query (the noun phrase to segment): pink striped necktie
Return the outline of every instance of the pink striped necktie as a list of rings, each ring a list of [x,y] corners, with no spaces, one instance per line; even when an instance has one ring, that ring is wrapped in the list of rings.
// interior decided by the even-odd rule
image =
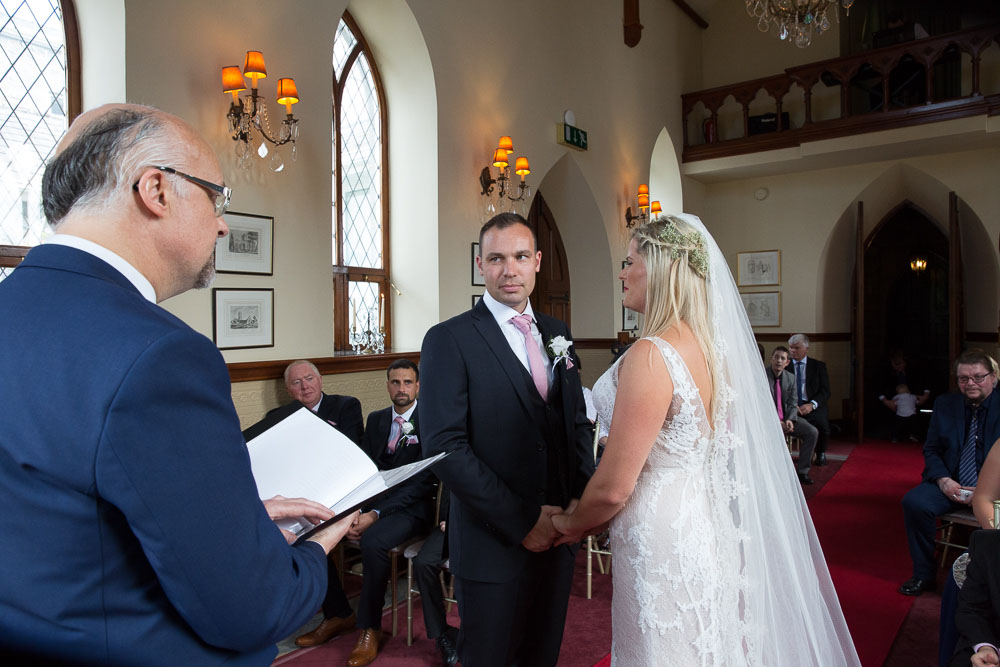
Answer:
[[[393,454],[395,451],[399,441],[402,436],[402,426],[405,421],[402,416],[397,415],[394,420],[394,426],[395,434],[390,441],[387,448],[389,454]]]
[[[531,318],[526,315],[520,315],[510,318],[514,325],[523,335],[525,339],[525,344],[530,370],[534,384],[543,401],[547,401],[548,385],[548,379],[544,361],[537,343],[531,333]]]
[[[776,378],[775,385],[775,394],[779,419],[779,420],[784,421],[784,416],[782,402],[781,379],[780,375]]]

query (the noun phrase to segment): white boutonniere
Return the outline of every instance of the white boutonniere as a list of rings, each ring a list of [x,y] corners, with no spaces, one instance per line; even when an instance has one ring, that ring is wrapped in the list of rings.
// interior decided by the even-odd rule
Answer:
[[[415,427],[411,421],[406,421],[401,425],[402,439],[402,444],[418,443],[418,437],[412,433],[414,433]]]
[[[557,365],[560,361],[564,361],[567,370],[572,369],[574,365],[569,351],[573,343],[560,335],[550,339],[547,348],[549,350],[550,356],[553,362],[553,366]]]

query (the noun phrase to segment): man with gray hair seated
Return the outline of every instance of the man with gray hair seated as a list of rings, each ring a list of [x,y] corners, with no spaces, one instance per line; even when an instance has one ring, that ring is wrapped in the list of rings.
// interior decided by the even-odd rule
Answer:
[[[831,394],[827,368],[824,362],[808,356],[808,351],[810,344],[809,338],[804,334],[795,334],[788,339],[792,360],[792,368],[789,369],[795,377],[799,404],[798,409],[799,417],[815,427],[819,433],[815,450],[815,466],[823,466],[827,465],[826,452],[830,429],[829,425],[827,403]]]
[[[363,434],[363,417],[361,405],[358,398],[333,394],[327,395],[322,390],[322,377],[318,369],[312,362],[305,360],[292,361],[285,370],[284,377],[286,388],[293,399],[308,408],[332,425],[356,444],[361,445]],[[297,407],[294,402],[269,411],[261,423],[270,426],[280,417],[286,416]]]

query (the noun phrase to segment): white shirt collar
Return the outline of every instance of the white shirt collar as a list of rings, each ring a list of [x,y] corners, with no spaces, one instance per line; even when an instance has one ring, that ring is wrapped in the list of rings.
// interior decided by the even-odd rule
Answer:
[[[511,307],[501,303],[492,297],[489,292],[485,292],[482,297],[482,300],[499,325],[502,325],[507,322],[513,317],[524,314],[527,315],[534,323],[535,320],[529,299],[523,313],[520,313]]]
[[[318,411],[322,402],[324,395],[321,391],[321,395],[320,398],[316,403],[310,410],[314,412],[314,413],[318,413]]]
[[[66,234],[54,234],[46,239],[44,243],[71,247],[87,253],[105,262],[121,273],[141,294],[145,298],[152,303],[156,304],[156,294],[154,288],[147,278],[140,273],[136,268],[119,255],[101,245],[77,236]]]
[[[417,400],[414,400],[408,410],[401,414],[397,413],[393,405],[392,414],[393,418],[399,416],[403,417],[404,421],[410,421],[411,418],[416,408],[417,404]]]

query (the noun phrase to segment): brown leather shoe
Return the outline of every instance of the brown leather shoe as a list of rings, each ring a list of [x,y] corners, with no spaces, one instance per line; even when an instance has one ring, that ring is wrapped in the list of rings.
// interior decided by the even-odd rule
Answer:
[[[325,619],[313,630],[296,638],[296,644],[301,647],[310,647],[319,645],[326,642],[338,634],[354,628],[356,623],[356,616],[353,614],[347,617],[334,617]]]
[[[382,633],[380,629],[367,628],[362,630],[356,644],[347,661],[347,667],[364,667],[374,661],[377,656]]]

